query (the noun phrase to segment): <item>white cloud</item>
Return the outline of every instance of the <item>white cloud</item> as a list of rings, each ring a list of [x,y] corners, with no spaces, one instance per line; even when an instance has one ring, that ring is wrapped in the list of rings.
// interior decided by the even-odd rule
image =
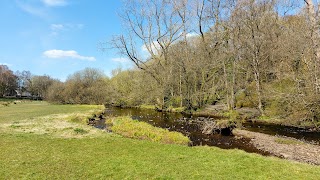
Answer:
[[[197,36],[199,36],[197,33],[193,32],[189,33],[187,33],[186,37],[189,38]]]
[[[55,31],[62,30],[65,28],[63,24],[51,24],[50,26],[51,30]]]
[[[125,63],[130,61],[129,60],[128,58],[124,58],[121,57],[117,58],[112,58],[111,60],[115,62]]]
[[[95,57],[82,56],[78,54],[79,53],[73,50],[63,51],[65,50],[59,50],[53,49],[55,50],[50,50],[43,52],[43,54],[45,57],[57,59],[60,58],[70,58],[84,60],[90,61],[94,61],[96,60]]]
[[[190,33],[186,33],[186,36],[187,40],[191,40],[189,39],[197,36],[199,36],[199,34],[195,32],[188,32]],[[181,32],[179,35],[179,40],[183,40],[184,38],[184,32]]]
[[[40,0],[42,1],[36,0],[27,0],[29,1],[21,0],[17,0],[15,1],[18,7],[25,12],[43,18],[48,18],[50,17],[50,13],[49,8],[59,6],[64,6],[68,4],[66,0]]]
[[[42,0],[43,3],[47,6],[63,6],[67,5],[67,2],[64,0]]]
[[[67,23],[65,24],[51,24],[51,29],[54,30],[69,30],[82,29],[84,26],[84,24],[79,24]]]
[[[12,66],[12,64],[6,63],[1,63],[0,61],[0,65],[4,65],[10,67]]]
[[[16,1],[16,2],[19,7],[20,8],[24,11],[30,14],[44,18],[47,17],[47,13],[46,12],[43,8],[34,6],[26,3],[24,3],[20,1]]]
[[[61,32],[66,31],[81,30],[84,26],[84,24],[77,24],[67,23],[65,24],[52,24],[50,25],[51,33],[49,33],[53,36],[57,36]]]
[[[144,53],[149,53],[147,48],[145,44],[141,46],[141,51]]]
[[[160,52],[161,47],[157,41],[153,41],[152,44],[147,45],[145,44],[141,46],[141,49],[143,58],[149,58],[151,54],[150,54],[149,50],[154,54],[158,54],[159,50]]]
[[[146,59],[150,57],[151,55],[149,51],[156,55],[156,54],[160,53],[161,49],[161,48],[160,44],[156,41],[153,41],[152,43],[148,45],[144,44],[141,47],[141,54],[144,59]],[[191,32],[186,34],[187,40],[188,41],[194,40],[192,39],[200,35],[195,32]],[[184,36],[182,36],[183,34],[181,33],[180,32],[178,41],[173,42],[175,43],[178,42],[183,39]]]

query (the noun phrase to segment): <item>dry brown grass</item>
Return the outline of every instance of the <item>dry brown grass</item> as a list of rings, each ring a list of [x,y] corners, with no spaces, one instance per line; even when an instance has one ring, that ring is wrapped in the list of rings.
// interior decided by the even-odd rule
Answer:
[[[92,113],[90,111],[85,113],[80,113],[60,114],[56,114],[50,115],[34,118],[28,118],[23,120],[15,121],[11,123],[6,123],[0,124],[1,131],[7,132],[26,133],[41,134],[50,135],[54,137],[65,138],[77,138],[88,137],[90,136],[95,137],[101,135],[102,131],[87,125],[85,123],[71,122],[75,119],[85,121],[87,117]],[[82,129],[84,133],[78,133],[75,129]]]

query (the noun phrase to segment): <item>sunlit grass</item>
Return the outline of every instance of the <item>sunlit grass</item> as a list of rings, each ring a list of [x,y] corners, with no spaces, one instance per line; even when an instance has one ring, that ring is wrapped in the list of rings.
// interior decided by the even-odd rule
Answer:
[[[169,144],[162,144],[155,142],[125,138],[98,130],[84,124],[81,117],[85,117],[100,107],[91,106],[69,105],[52,105],[45,102],[27,102],[0,108],[0,179],[318,179],[320,175],[320,167],[252,154],[239,150],[224,150],[213,147],[191,147]]]
[[[83,123],[76,123],[69,120],[78,117],[86,117],[86,113],[80,114],[81,113],[69,113],[67,114],[56,114],[38,117],[36,118],[29,118],[6,123],[0,123],[0,132],[5,133],[15,134],[20,133],[24,133],[44,135],[49,135],[53,137],[68,138],[82,138],[88,136],[93,137],[101,135],[103,132],[100,130],[94,128]],[[81,122],[85,122],[87,118],[81,120]]]
[[[178,112],[176,113],[180,112],[183,112],[185,109],[185,107],[176,107],[170,106],[166,109],[164,109],[165,111],[172,112]],[[144,104],[136,107],[138,108],[145,109],[149,109],[153,110],[157,109],[157,106],[155,105],[148,105]]]
[[[169,106],[167,110],[170,112],[175,112],[179,113],[184,111],[185,109],[185,107],[174,107],[170,106],[170,108]]]
[[[86,125],[87,120],[95,114],[97,114],[103,110],[103,106],[91,105],[53,105],[46,102],[40,101],[23,101],[19,103],[13,104],[9,106],[0,108],[0,133],[8,133],[12,134],[17,133],[27,133],[45,135],[49,135],[53,137],[72,138],[78,138],[88,136],[96,136],[101,134],[101,131]],[[82,129],[84,133],[79,133],[78,129]]]
[[[156,108],[156,106],[154,105],[149,105],[143,104],[137,107],[143,109],[148,109],[155,110]]]
[[[280,144],[285,144],[292,145],[303,144],[303,142],[295,139],[281,138],[276,138],[275,141],[276,142]]]
[[[145,122],[141,122],[136,120],[133,120],[129,117],[115,117],[108,120],[108,121],[113,124],[112,127],[112,131],[118,134],[122,135],[126,137],[137,139],[147,140],[169,144],[179,144],[186,145],[188,144],[190,140],[182,134],[178,132],[171,132],[166,129],[158,128],[151,125]]]
[[[97,110],[99,110],[103,109],[103,106],[97,105],[58,105],[50,104],[44,101],[22,101],[22,102],[14,104],[10,104],[10,106],[4,107],[0,107],[0,123],[5,122],[9,122],[17,120],[25,119],[30,118],[34,118],[42,116],[50,115],[54,114],[73,113],[78,113],[90,111],[93,113],[97,112]]]
[[[0,134],[0,149],[1,153],[0,160],[1,168],[0,175],[0,179],[318,179],[320,176],[320,168],[315,166],[291,162],[274,158],[268,158],[253,154],[249,154],[239,150],[223,150],[218,148],[204,147],[191,147],[175,145],[167,145],[112,136],[106,133],[105,135],[94,138],[71,139],[55,138],[48,136],[29,134],[9,135],[11,134]]]

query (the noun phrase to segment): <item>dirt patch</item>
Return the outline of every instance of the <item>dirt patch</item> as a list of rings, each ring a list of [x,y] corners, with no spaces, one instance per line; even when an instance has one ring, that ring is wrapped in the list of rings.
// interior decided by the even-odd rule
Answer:
[[[320,146],[307,143],[293,138],[285,137],[274,136],[261,133],[254,132],[238,129],[233,130],[233,134],[240,137],[246,137],[251,139],[251,143],[257,148],[261,150],[269,152],[274,155],[282,158],[296,161],[303,162],[316,165],[320,165]]]

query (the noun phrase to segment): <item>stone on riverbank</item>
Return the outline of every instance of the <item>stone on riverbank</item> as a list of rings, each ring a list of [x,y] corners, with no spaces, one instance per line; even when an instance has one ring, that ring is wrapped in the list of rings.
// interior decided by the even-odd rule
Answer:
[[[233,134],[240,137],[245,137],[250,138],[253,145],[259,149],[269,152],[273,154],[278,157],[296,161],[303,162],[316,165],[320,165],[320,146],[311,144],[291,138],[285,137],[280,137],[254,132],[243,130],[238,129],[234,129]]]

